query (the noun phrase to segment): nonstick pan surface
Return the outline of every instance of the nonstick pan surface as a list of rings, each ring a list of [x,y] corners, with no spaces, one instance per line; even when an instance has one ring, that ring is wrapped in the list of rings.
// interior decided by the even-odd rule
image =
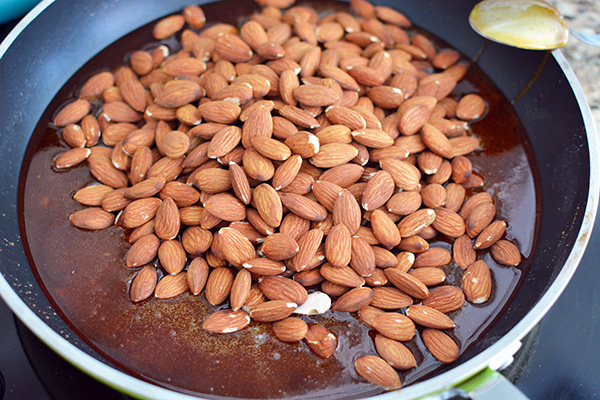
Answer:
[[[582,256],[596,214],[598,189],[598,150],[589,110],[575,77],[560,52],[554,52],[545,60],[547,53],[518,50],[487,42],[470,30],[466,18],[475,1],[447,2],[441,0],[415,2],[375,1],[379,4],[399,7],[417,25],[444,39],[468,58],[479,57],[477,63],[509,100],[520,96],[513,106],[526,130],[539,168],[542,199],[540,232],[534,264],[508,309],[483,339],[461,357],[462,363],[447,368],[438,376],[402,390],[403,396],[410,397],[436,391],[465,379],[504,355],[504,349],[525,335],[543,316],[564,289]],[[123,35],[159,17],[176,11],[187,5],[188,1],[146,1],[143,6],[132,0],[93,2],[44,1],[23,20],[0,46],[0,143],[2,166],[0,170],[0,221],[2,237],[0,244],[0,293],[16,314],[47,344],[68,360],[103,381],[133,394],[159,398],[172,393],[129,376],[114,368],[78,337],[56,313],[43,293],[28,265],[19,225],[18,193],[21,164],[31,135],[38,120],[50,101],[70,76],[99,51]],[[525,93],[520,93],[538,72],[538,76]]]

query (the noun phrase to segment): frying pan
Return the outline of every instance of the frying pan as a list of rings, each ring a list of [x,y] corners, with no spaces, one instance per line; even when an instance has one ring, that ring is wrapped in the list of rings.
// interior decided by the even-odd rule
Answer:
[[[442,0],[402,2],[400,8],[417,25],[440,37],[469,58],[477,57],[477,63],[508,99],[513,99],[516,112],[527,132],[539,169],[542,201],[540,230],[534,263],[509,307],[482,340],[461,356],[460,361],[433,377],[397,392],[386,393],[380,398],[414,398],[443,393],[478,393],[481,397],[491,390],[510,390],[494,370],[509,362],[519,346],[519,341],[538,323],[560,295],[574,272],[583,254],[595,219],[599,190],[598,148],[590,111],[573,72],[559,51],[548,53],[519,50],[487,42],[472,31],[467,22],[468,13],[477,0],[450,2]],[[13,311],[41,340],[74,365],[107,384],[137,397],[185,399],[190,397],[143,381],[126,374],[101,357],[73,332],[53,309],[29,267],[20,233],[17,197],[21,165],[29,140],[38,120],[51,100],[72,74],[94,55],[118,38],[151,21],[189,5],[189,0],[147,0],[142,7],[136,0],[123,0],[107,2],[77,2],[45,0],[26,16],[0,46],[0,144],[2,164],[0,171],[0,221],[2,239],[0,243],[0,294]],[[373,3],[394,7],[399,2],[378,0]]]

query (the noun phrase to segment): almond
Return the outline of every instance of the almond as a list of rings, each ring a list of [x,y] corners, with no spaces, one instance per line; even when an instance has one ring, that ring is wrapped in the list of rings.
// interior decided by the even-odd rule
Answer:
[[[484,261],[479,260],[470,265],[465,271],[462,279],[463,289],[467,300],[472,303],[477,304],[483,303],[487,301],[491,295],[492,287],[491,273],[487,265]]]
[[[475,262],[477,256],[475,251],[473,247],[471,239],[466,235],[462,235],[454,241],[452,250],[453,252],[453,258],[456,264],[461,268],[466,269],[470,265]]]
[[[233,333],[242,330],[250,324],[250,316],[245,311],[241,310],[234,311],[229,309],[224,309],[215,312],[207,317],[204,321],[202,326],[204,330],[214,333],[222,334],[227,333]]]
[[[463,291],[456,286],[446,285],[431,290],[427,299],[423,300],[422,305],[436,309],[443,313],[449,313],[457,310],[464,304],[465,298]]]
[[[156,269],[150,266],[145,266],[136,274],[132,280],[129,292],[129,295],[132,302],[136,303],[147,299],[153,294],[158,280]]]
[[[328,262],[334,267],[342,267],[348,265],[350,261],[352,253],[352,241],[350,232],[344,224],[336,224],[330,231],[325,242],[325,254]]]
[[[354,312],[358,311],[364,307],[369,305],[373,299],[373,290],[369,288],[356,288],[349,291],[338,298],[331,308],[332,311],[349,312]]]
[[[167,299],[175,297],[185,293],[188,289],[187,279],[186,272],[181,272],[176,275],[167,275],[162,278],[158,283],[155,289],[155,297],[162,299]]]
[[[236,275],[231,287],[230,294],[230,305],[233,311],[237,311],[243,306],[247,299],[250,293],[252,281],[250,271],[246,269],[240,269]]]
[[[400,290],[413,297],[419,299],[426,299],[429,295],[429,291],[425,285],[421,281],[407,273],[395,268],[389,268],[384,271],[386,275],[392,284]]]
[[[351,234],[355,234],[358,230],[362,221],[361,212],[359,204],[351,193],[344,189],[340,193],[334,204],[333,213],[333,219],[335,224],[344,224],[348,229]]]
[[[454,362],[459,356],[459,348],[455,341],[442,331],[435,329],[424,329],[421,336],[426,347],[438,361],[448,364]]]
[[[401,384],[400,378],[393,368],[384,359],[371,355],[365,355],[355,360],[355,369],[358,374],[365,379],[370,382],[389,389],[399,388]]]
[[[412,305],[413,301],[412,298],[397,288],[386,286],[372,288],[374,296],[370,305],[377,308],[387,310],[395,310]]]
[[[258,284],[260,289],[269,300],[283,300],[301,305],[306,302],[308,294],[305,288],[297,282],[291,279],[280,276],[268,276],[260,279]]]
[[[416,256],[413,266],[414,268],[433,267],[440,267],[449,264],[451,261],[451,255],[449,251],[443,248],[429,248]]]
[[[284,272],[286,268],[284,264],[281,262],[260,257],[262,258],[255,258],[247,260],[241,266],[258,275],[278,275]]]
[[[161,265],[169,275],[176,275],[184,269],[187,260],[187,256],[185,251],[179,240],[165,240],[160,245],[158,249],[158,257]]]
[[[188,285],[190,290],[192,294],[196,295],[200,294],[204,287],[206,283],[208,276],[209,272],[209,268],[207,262],[202,258],[198,257],[193,259],[190,263],[187,270],[187,275]]]
[[[492,257],[497,263],[508,266],[517,266],[521,261],[521,255],[517,247],[511,242],[507,240],[499,240],[494,244],[492,245],[490,250]]]
[[[278,232],[280,233],[275,233],[266,237],[260,248],[260,252],[266,257],[272,260],[278,260],[276,261],[285,260],[291,258],[297,254],[299,250],[298,243],[289,234]]]
[[[374,317],[372,324],[373,328],[383,335],[391,339],[401,341],[407,341],[411,340],[415,333],[415,325],[411,319],[399,313],[391,312],[386,312]]]
[[[297,304],[283,300],[272,300],[261,303],[250,308],[250,317],[254,320],[260,322],[272,322],[282,320],[292,314],[297,307]]]
[[[402,219],[398,225],[401,237],[404,238],[417,234],[419,230],[433,223],[435,219],[436,215],[434,210],[430,209],[420,209],[407,216]]]
[[[417,363],[415,358],[411,351],[406,346],[399,342],[385,337],[385,336],[378,334],[375,337],[375,346],[378,354],[395,369],[400,370],[407,370],[415,367]]]
[[[321,275],[326,279],[331,282],[344,287],[358,287],[363,286],[365,282],[363,278],[356,273],[352,268],[346,266],[340,267],[334,267],[327,263],[326,263],[321,266],[320,271]]]
[[[371,225],[375,236],[382,245],[387,248],[390,249],[398,245],[401,240],[400,232],[392,220],[385,212],[380,209],[376,209],[371,215]]]
[[[453,329],[455,326],[454,322],[447,316],[436,309],[422,305],[412,305],[406,309],[406,316],[413,320],[415,323],[426,327],[438,329]]]
[[[236,267],[240,267],[246,261],[255,257],[255,251],[254,247],[247,238],[243,236],[240,232],[230,228],[221,228],[218,233],[221,246],[227,249],[225,256],[228,261]]]
[[[198,256],[202,255],[205,251],[209,249],[211,245],[213,240],[213,236],[210,231],[203,228],[199,226],[191,226],[186,229],[181,236],[181,241],[183,246],[187,253],[193,256]]]
[[[485,228],[479,235],[475,241],[475,243],[473,246],[474,249],[485,249],[490,247],[496,243],[504,234],[506,230],[507,225],[505,221],[499,220],[492,223]]]
[[[114,221],[114,215],[101,209],[103,208],[95,207],[91,208],[83,209],[72,213],[69,217],[70,222],[75,226],[79,228],[93,230],[105,229],[106,228],[113,225]]]
[[[275,334],[278,339],[284,342],[296,342],[304,339],[308,330],[308,325],[302,320],[298,318],[293,317],[289,317],[282,320],[273,323],[273,330]]]
[[[260,215],[269,226],[276,227],[280,225],[282,218],[282,202],[280,197],[273,187],[265,183],[263,183],[255,188],[252,193],[252,202]]]
[[[282,204],[292,212],[301,217],[311,221],[321,221],[325,219],[327,215],[327,210],[318,203],[303,196],[291,193],[281,193],[280,196]]]
[[[316,229],[312,229],[305,233],[298,241],[299,249],[297,253],[292,259],[292,266],[297,271],[302,271],[308,268],[309,264],[316,253],[322,241],[323,235],[323,231]]]
[[[310,349],[320,357],[326,359],[332,356],[337,347],[338,341],[336,336],[325,328],[320,325],[310,325],[304,339]]]

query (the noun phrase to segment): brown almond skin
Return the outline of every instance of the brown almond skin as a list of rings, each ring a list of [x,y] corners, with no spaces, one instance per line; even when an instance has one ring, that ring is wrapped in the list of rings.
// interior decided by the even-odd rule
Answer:
[[[448,364],[454,362],[459,356],[459,351],[458,346],[445,332],[435,329],[424,329],[421,336],[426,347],[438,361]]]
[[[455,326],[454,322],[447,316],[436,309],[422,305],[413,305],[408,307],[405,314],[417,324],[426,327],[440,329],[453,329]]]
[[[367,306],[372,302],[374,294],[372,289],[364,287],[362,288],[356,288],[349,291],[337,299],[331,308],[332,311],[349,312],[355,312]]]
[[[80,210],[73,213],[69,216],[70,223],[79,228],[93,230],[99,230],[107,228],[113,225],[115,216],[99,207],[93,207]]]
[[[452,254],[454,262],[461,268],[466,269],[470,265],[476,261],[477,254],[473,248],[472,241],[466,234],[457,238],[454,242],[452,248]]]
[[[402,385],[399,377],[395,370],[383,359],[372,355],[366,355],[359,358],[355,361],[355,369],[358,374],[365,379],[370,382],[389,389],[399,388]]]
[[[478,304],[486,302],[490,297],[492,289],[492,280],[490,270],[483,260],[479,260],[470,265],[465,271],[462,279],[463,289],[466,298],[470,303]]]
[[[305,288],[299,283],[289,278],[278,276],[267,276],[259,280],[258,285],[263,294],[270,300],[282,300],[300,305],[306,302],[308,294]]]
[[[403,292],[396,288],[387,286],[383,286],[381,287],[374,287],[373,290],[374,295],[373,300],[370,305],[377,308],[387,310],[395,310],[412,305],[413,301],[412,298]]]
[[[373,328],[388,338],[400,341],[407,341],[411,340],[415,333],[415,323],[407,317],[399,313],[391,312],[386,312],[374,317],[372,324]]]
[[[252,281],[250,271],[246,269],[240,269],[236,275],[231,288],[230,295],[230,305],[233,311],[237,311],[243,306],[247,299],[250,293]]]
[[[499,240],[492,246],[490,251],[493,258],[497,263],[508,266],[517,266],[521,261],[521,255],[517,247],[513,243],[506,240]]]
[[[420,281],[416,278],[404,272],[395,268],[389,268],[384,271],[386,275],[392,284],[402,291],[413,297],[420,299],[424,299],[428,297],[429,291],[425,285]]]
[[[294,317],[289,317],[280,321],[274,322],[272,326],[276,337],[280,340],[284,342],[297,342],[303,340],[305,337],[309,327],[304,321],[298,318]]]
[[[449,313],[458,309],[465,303],[465,297],[463,291],[458,287],[450,285],[446,285],[431,290],[427,299],[423,300],[422,304],[435,309],[445,314]]]
[[[320,357],[326,359],[332,356],[337,347],[338,341],[336,336],[321,325],[310,325],[304,339],[310,349]]]
[[[135,303],[143,301],[152,296],[157,283],[158,277],[156,271],[156,269],[150,266],[145,266],[138,272],[132,280],[129,293],[131,301]]]
[[[160,240],[153,234],[149,234],[142,237],[136,241],[128,251],[126,256],[125,263],[128,268],[138,267],[149,263],[156,258],[160,244]]]
[[[260,322],[273,322],[281,320],[292,314],[297,307],[295,303],[282,300],[271,300],[259,304],[251,308],[250,309],[250,317],[254,320]]]
[[[234,280],[234,276],[231,270],[226,267],[220,267],[215,269],[209,274],[205,289],[205,297],[210,304],[214,306],[221,304],[229,296]]]
[[[342,267],[348,265],[351,259],[352,251],[352,239],[350,233],[345,224],[337,224],[330,230],[325,242],[325,254],[328,262],[334,267]]]
[[[417,363],[415,358],[409,349],[400,342],[387,338],[383,335],[377,334],[375,337],[375,344],[378,354],[391,365],[394,369],[401,370],[407,370],[415,367]]]
[[[506,230],[507,225],[505,221],[499,220],[492,223],[481,232],[475,241],[473,247],[474,249],[479,250],[485,249],[490,247],[496,243],[504,234]]]
[[[209,273],[209,268],[207,263],[205,259],[199,257],[193,259],[188,266],[187,275],[188,284],[189,288],[193,295],[197,295],[201,293],[206,283]]]
[[[223,309],[225,310],[220,310],[208,316],[203,323],[202,327],[205,330],[215,334],[232,333],[239,331],[243,329],[250,324],[251,321],[249,315],[245,311],[241,310],[234,311],[229,309]]]
[[[182,272],[176,275],[167,275],[162,278],[158,283],[155,289],[155,297],[162,299],[167,299],[175,297],[185,293],[188,289],[187,279],[186,272]]]

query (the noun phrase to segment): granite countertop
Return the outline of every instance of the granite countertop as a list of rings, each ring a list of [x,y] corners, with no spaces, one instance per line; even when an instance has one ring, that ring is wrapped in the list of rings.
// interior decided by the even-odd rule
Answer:
[[[565,47],[561,50],[573,69],[583,89],[591,109],[597,134],[600,135],[600,47],[594,47],[583,43],[573,37],[571,37]],[[564,16],[568,26],[572,29],[584,33],[600,33],[600,2],[597,0],[548,0],[548,2],[554,5]]]

